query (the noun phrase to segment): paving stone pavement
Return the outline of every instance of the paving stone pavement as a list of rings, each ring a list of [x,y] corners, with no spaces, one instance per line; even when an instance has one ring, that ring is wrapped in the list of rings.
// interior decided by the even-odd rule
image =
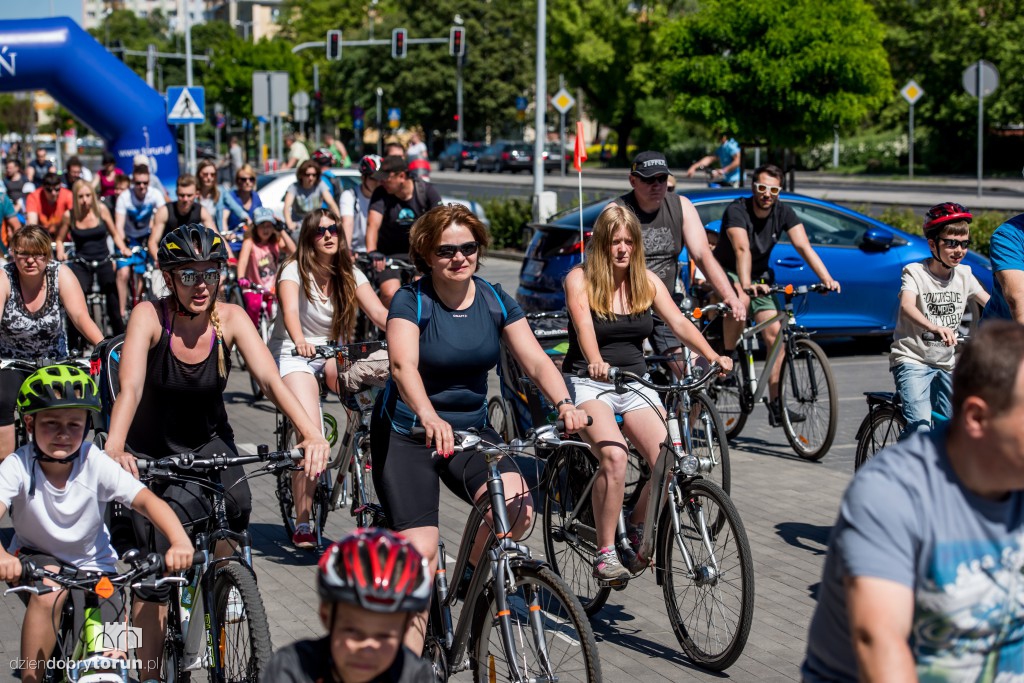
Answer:
[[[781,447],[757,453],[744,452],[742,443],[731,449],[733,498],[745,524],[755,564],[756,596],[752,632],[741,658],[722,676],[697,669],[683,656],[668,621],[661,590],[649,572],[631,583],[625,592],[613,592],[608,604],[593,621],[606,681],[707,681],[725,678],[740,682],[792,681],[797,678],[824,557],[825,546],[840,498],[852,472],[800,461],[786,455],[782,434],[777,430],[768,436]],[[316,616],[315,555],[291,549],[282,530],[271,478],[252,479],[254,554],[261,592],[268,613],[275,647],[323,633]],[[266,401],[250,406],[245,398],[249,380],[244,373],[235,372],[229,385],[229,414],[239,444],[273,443],[274,412]],[[12,680],[8,662],[17,657],[22,609],[14,596],[0,599],[0,680]],[[445,491],[442,506],[442,534],[453,557],[467,512],[463,503]],[[328,519],[327,534],[332,539],[354,528],[345,512],[336,512]],[[542,554],[541,530],[537,528],[529,544],[538,555]],[[0,527],[4,542],[8,540],[10,523],[7,517]],[[326,409],[340,416],[344,412],[334,402]],[[750,423],[766,421],[759,414]],[[471,680],[466,673],[453,680]]]

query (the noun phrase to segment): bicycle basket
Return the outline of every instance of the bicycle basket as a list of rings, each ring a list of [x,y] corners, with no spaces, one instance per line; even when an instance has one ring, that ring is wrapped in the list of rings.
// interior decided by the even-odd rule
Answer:
[[[364,342],[339,346],[336,358],[338,374],[338,394],[343,403],[351,406],[353,402],[361,408],[367,403],[371,406],[378,390],[386,384],[390,372],[386,341]]]

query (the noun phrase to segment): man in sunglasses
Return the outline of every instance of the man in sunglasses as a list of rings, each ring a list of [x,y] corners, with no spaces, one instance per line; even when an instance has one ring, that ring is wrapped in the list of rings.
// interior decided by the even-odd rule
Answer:
[[[73,200],[71,192],[67,189],[61,187],[60,179],[56,173],[50,172],[43,177],[42,185],[26,198],[26,224],[40,224],[47,229],[51,236],[55,236],[65,212],[72,208]]]
[[[629,179],[632,191],[615,199],[614,203],[630,208],[640,221],[646,266],[662,280],[669,292],[677,293],[680,269],[678,257],[685,244],[689,255],[705,275],[709,283],[740,319],[745,319],[746,309],[741,303],[722,268],[714,258],[700,217],[689,199],[667,191],[670,173],[665,157],[661,152],[643,151],[634,158]],[[649,341],[657,354],[671,354],[681,350],[681,344],[662,320],[656,314],[654,331]]]
[[[778,307],[774,298],[768,294],[773,277],[769,266],[771,251],[785,231],[793,246],[824,285],[833,291],[840,292],[840,284],[833,279],[811,245],[803,225],[793,209],[778,199],[782,188],[783,172],[778,166],[767,164],[755,169],[752,185],[753,196],[737,198],[726,208],[722,222],[722,236],[714,251],[715,258],[728,273],[745,308],[749,306],[757,323],[768,320],[776,314]],[[769,422],[772,427],[780,426],[779,378],[783,357],[781,353],[769,376]],[[737,342],[743,330],[743,323],[726,318],[723,328],[725,352],[735,359]],[[774,323],[763,331],[765,344],[770,348],[780,331],[780,323]],[[791,412],[790,419],[797,422],[805,420],[806,416]]]
[[[404,259],[409,259],[409,232],[416,219],[442,202],[440,195],[432,185],[410,175],[407,163],[403,157],[394,155],[384,158],[379,170],[370,176],[380,184],[371,197],[367,218],[366,233],[366,250],[373,255],[378,277],[381,301],[387,307],[401,285],[401,271],[384,268],[386,256]]]
[[[137,246],[146,248],[151,231],[154,214],[166,204],[163,194],[150,185],[151,177],[148,166],[137,163],[133,169],[130,188],[119,195],[115,204],[115,227],[129,248]],[[129,266],[139,266],[145,263],[145,259],[137,255],[117,261],[117,286],[122,316],[125,314],[128,282],[130,271]]]

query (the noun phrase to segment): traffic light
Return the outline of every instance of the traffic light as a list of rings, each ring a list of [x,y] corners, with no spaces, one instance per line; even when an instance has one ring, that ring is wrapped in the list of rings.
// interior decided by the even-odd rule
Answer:
[[[326,53],[327,60],[332,61],[340,60],[342,55],[342,34],[341,30],[327,30]]]
[[[450,40],[449,44],[450,50],[450,55],[454,57],[462,57],[465,53],[465,27],[453,26],[450,31]]]
[[[398,59],[404,59],[407,55],[407,47],[406,42],[407,34],[407,30],[403,28],[397,28],[392,31],[392,57]]]
[[[322,95],[322,91],[315,91],[313,94],[311,104],[312,111],[315,117],[321,115],[323,107]]]

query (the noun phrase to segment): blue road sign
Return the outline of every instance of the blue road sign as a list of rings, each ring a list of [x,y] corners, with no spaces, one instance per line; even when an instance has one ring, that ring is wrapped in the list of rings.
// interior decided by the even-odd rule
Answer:
[[[515,101],[515,106],[518,111],[525,111],[528,105],[528,101],[526,97],[518,96]]]
[[[203,87],[196,86],[190,87],[168,87],[167,94],[167,122],[172,125],[196,123],[203,123],[205,119],[205,95]]]
[[[387,113],[388,121],[401,121],[401,112],[400,108],[389,108]]]
[[[362,118],[358,118],[353,120],[353,126],[354,130],[362,130],[364,127],[364,122]]]

